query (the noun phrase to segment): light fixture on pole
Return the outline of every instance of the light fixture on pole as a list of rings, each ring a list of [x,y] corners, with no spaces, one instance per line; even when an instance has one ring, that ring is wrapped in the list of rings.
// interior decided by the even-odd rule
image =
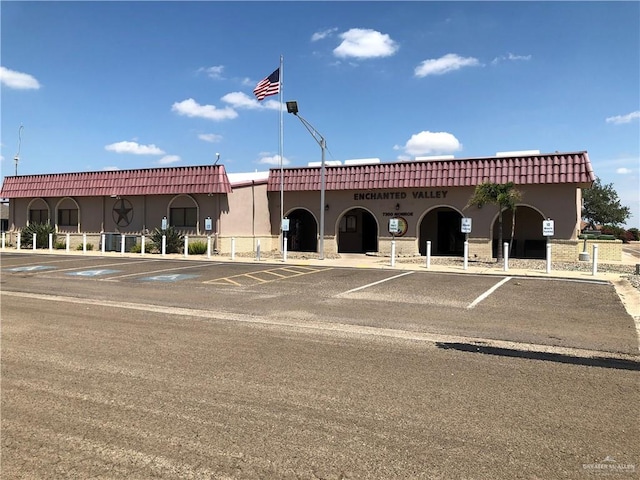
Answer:
[[[323,261],[324,257],[325,209],[325,157],[326,143],[325,139],[308,121],[298,114],[298,106],[296,101],[286,101],[287,112],[297,117],[309,132],[320,146],[321,150],[321,184],[320,203],[319,248],[319,259]]]

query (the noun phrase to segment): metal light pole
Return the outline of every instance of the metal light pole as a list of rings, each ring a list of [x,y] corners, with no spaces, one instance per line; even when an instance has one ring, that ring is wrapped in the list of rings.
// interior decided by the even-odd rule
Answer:
[[[298,107],[296,101],[287,101],[286,104],[288,113],[294,114],[306,128],[320,146],[321,150],[321,176],[320,209],[319,232],[319,259],[324,261],[325,206],[325,193],[326,185],[325,160],[326,140],[308,121],[298,114]]]

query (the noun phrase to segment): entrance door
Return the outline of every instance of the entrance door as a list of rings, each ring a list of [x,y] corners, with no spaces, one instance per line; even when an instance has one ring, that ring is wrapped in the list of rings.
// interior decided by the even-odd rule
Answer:
[[[317,224],[314,216],[309,211],[302,209],[297,209],[288,214],[289,224],[289,230],[286,234],[287,240],[287,248],[289,251],[310,252],[317,252]]]
[[[375,217],[369,212],[360,208],[354,208],[345,213],[341,218],[339,223],[338,242],[338,253],[355,253],[378,252],[378,226]]]
[[[454,209],[447,207],[439,207],[432,210],[425,215],[420,224],[419,249],[421,255],[426,255],[426,242],[431,241],[431,253],[435,255],[463,255],[464,243],[464,235],[460,231],[462,215]]]

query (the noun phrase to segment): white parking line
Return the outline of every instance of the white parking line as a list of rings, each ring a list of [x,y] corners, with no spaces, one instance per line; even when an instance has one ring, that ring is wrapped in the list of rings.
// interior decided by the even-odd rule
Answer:
[[[485,299],[501,286],[511,279],[513,277],[506,277],[498,283],[486,291],[478,297],[470,304],[465,308],[472,309],[478,304]]]
[[[409,271],[393,277],[388,278],[375,282],[355,288],[345,292],[343,292],[337,295],[338,296],[347,294],[351,293],[377,285],[400,277],[414,273],[415,272]]]

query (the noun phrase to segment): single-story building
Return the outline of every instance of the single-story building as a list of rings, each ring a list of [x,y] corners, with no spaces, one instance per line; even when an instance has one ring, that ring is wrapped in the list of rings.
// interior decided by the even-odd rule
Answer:
[[[489,258],[496,254],[498,208],[488,204],[480,208],[466,206],[476,186],[485,182],[500,183],[513,182],[522,195],[516,209],[512,257],[544,258],[547,239],[554,245],[553,256],[555,260],[576,260],[580,251],[581,189],[590,187],[596,178],[586,151],[544,154],[529,152],[506,152],[492,157],[470,158],[439,157],[387,163],[375,162],[333,165],[315,166],[284,168],[250,174],[227,174],[224,165],[173,167],[131,170],[12,176],[5,178],[0,196],[9,200],[9,234],[14,235],[32,222],[50,222],[59,234],[71,234],[76,245],[84,234],[98,244],[102,234],[140,236],[169,224],[192,238],[211,238],[216,251],[222,254],[230,252],[232,238],[237,252],[253,252],[260,241],[262,250],[281,251],[285,233],[288,251],[318,252],[322,243],[326,254],[378,252],[388,254],[395,239],[397,255],[425,255],[428,241],[433,255],[462,255],[465,236],[461,231],[461,218],[471,219],[471,232],[467,234],[472,257]],[[503,212],[503,240],[510,241],[512,229],[512,211]],[[554,220],[553,237],[543,236],[543,220]],[[389,219],[400,226],[397,233],[389,233]],[[288,221],[288,231],[282,232],[281,213]],[[319,241],[319,226],[324,223],[323,242]]]

